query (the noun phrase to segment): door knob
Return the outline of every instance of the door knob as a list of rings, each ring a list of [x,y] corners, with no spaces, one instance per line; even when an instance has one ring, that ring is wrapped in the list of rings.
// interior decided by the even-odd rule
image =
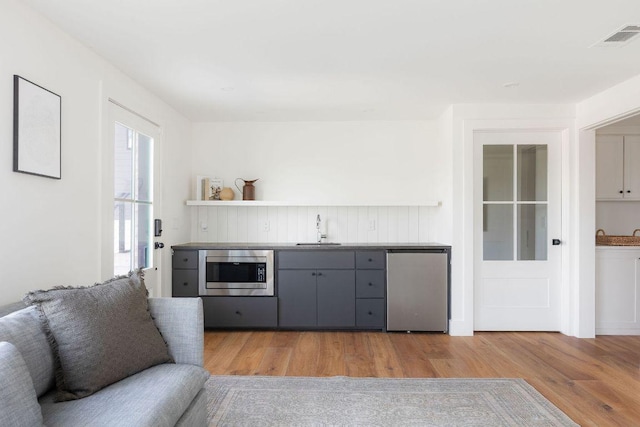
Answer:
[[[161,249],[164,248],[164,243],[160,242],[155,242],[154,246],[156,250],[157,249]]]
[[[559,239],[552,239],[552,245],[556,246],[561,244],[561,240]]]

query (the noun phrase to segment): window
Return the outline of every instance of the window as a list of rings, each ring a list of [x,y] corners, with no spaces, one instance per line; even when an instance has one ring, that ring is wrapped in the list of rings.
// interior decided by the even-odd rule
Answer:
[[[548,206],[547,191],[547,145],[521,145],[483,145],[483,252],[484,260],[547,260],[547,210]]]
[[[114,275],[125,274],[136,268],[147,268],[153,266],[153,159],[154,139],[116,121],[115,126],[114,149],[114,245]]]

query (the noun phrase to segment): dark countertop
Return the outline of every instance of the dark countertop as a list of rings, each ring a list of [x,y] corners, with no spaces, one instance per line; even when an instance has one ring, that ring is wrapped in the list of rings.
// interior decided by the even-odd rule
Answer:
[[[231,243],[215,242],[188,242],[190,243],[179,244],[171,246],[172,249],[179,250],[197,250],[201,249],[210,250],[217,250],[240,249],[250,250],[259,249],[284,250],[385,250],[413,250],[436,249],[451,249],[451,246],[438,243],[398,243],[394,242],[388,243],[343,243],[338,245],[332,244],[311,244],[298,245],[295,243],[261,243],[253,242],[247,243],[235,242]]]

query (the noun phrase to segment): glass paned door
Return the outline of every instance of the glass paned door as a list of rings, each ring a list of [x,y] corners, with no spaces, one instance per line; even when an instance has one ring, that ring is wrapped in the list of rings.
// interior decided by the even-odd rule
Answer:
[[[512,130],[474,131],[474,329],[489,331],[503,330],[558,331],[560,324],[561,267],[562,253],[560,246],[552,246],[552,238],[561,238],[561,149],[563,137],[561,131]]]
[[[153,138],[121,123],[115,121],[114,138],[114,206],[113,224],[114,236],[114,275],[125,274],[136,268],[148,268],[153,265],[153,160],[154,142]]]

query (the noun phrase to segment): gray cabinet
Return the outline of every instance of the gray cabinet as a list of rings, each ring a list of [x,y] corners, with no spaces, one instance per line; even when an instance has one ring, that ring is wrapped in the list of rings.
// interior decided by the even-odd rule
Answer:
[[[317,282],[315,270],[279,270],[277,282],[279,306],[279,325],[285,327],[315,327],[317,324]]]
[[[172,296],[177,297],[198,297],[198,250],[174,250],[172,257]]]
[[[208,328],[276,328],[278,320],[277,311],[277,297],[236,297],[202,296],[204,315],[204,326]],[[172,258],[172,297],[199,297],[198,283],[199,277],[198,250],[174,250]]]
[[[384,299],[380,298],[372,299],[368,299],[358,298],[356,301],[356,323],[359,328],[366,329],[383,329],[385,322],[385,308]]]
[[[279,251],[278,256],[278,271],[277,280],[279,311],[279,326],[285,328],[354,328],[356,323],[355,289],[356,285],[355,272],[355,253],[351,251]]]
[[[386,253],[382,250],[364,250],[356,252],[356,327],[364,329],[385,329],[385,279]]]
[[[204,319],[204,326],[210,328],[273,328],[277,327],[277,299],[274,297],[224,297],[214,296],[212,297],[202,297],[203,301]]]
[[[317,323],[319,327],[330,327],[332,328],[351,327],[355,326],[355,272],[352,270],[317,270]]]

